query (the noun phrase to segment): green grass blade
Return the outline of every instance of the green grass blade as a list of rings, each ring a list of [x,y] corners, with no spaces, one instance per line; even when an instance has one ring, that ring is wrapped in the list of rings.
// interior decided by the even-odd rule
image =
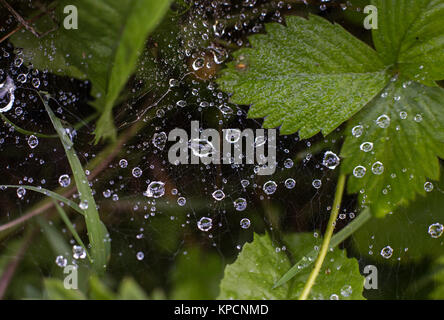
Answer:
[[[0,185],[0,188],[22,188],[28,190],[29,190],[43,194],[43,195],[51,197],[53,199],[64,203],[73,209],[77,212],[83,215],[84,215],[84,211],[78,206],[78,204],[64,197],[59,194],[44,188],[25,185]]]
[[[106,241],[107,233],[106,228],[100,219],[96,204],[88,181],[83,168],[79,160],[73,147],[73,143],[68,136],[68,135],[59,118],[57,118],[49,106],[47,101],[41,97],[42,101],[54,127],[59,136],[68,159],[79,194],[81,203],[87,204],[87,206],[84,210],[85,216],[85,221],[91,248],[91,254],[93,261],[93,266],[95,271],[101,273],[105,270],[106,265],[110,251],[110,246],[109,241]]]
[[[74,227],[64,210],[55,200],[54,202],[55,206],[61,218],[64,222],[67,227],[70,231],[72,235],[79,245],[81,245],[84,249],[90,262],[92,263],[92,259],[87,249]]]
[[[56,134],[50,135],[40,133],[26,130],[22,128],[15,124],[11,121],[2,113],[0,113],[0,117],[2,118],[4,122],[12,126],[18,132],[25,135],[33,135],[40,138],[57,138],[58,136]]]
[[[361,212],[353,221],[332,237],[330,244],[330,248],[333,248],[337,246],[350,236],[354,232],[358,229],[370,219],[371,215],[370,210],[367,208]],[[301,259],[292,267],[282,277],[273,287],[274,288],[281,286],[290,280],[295,276],[302,270],[309,266],[315,261],[319,251],[312,250]]]

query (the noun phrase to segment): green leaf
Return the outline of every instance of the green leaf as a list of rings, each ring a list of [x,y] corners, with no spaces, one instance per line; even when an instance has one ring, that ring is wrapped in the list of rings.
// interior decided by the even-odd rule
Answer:
[[[430,293],[428,299],[440,300],[444,299],[444,256],[442,256],[434,262],[431,267],[431,269],[426,276],[427,278],[426,279],[433,283],[433,289]]]
[[[118,296],[118,299],[123,300],[147,300],[149,299],[145,292],[144,291],[134,279],[130,278],[124,278],[120,284]]]
[[[376,48],[384,60],[386,64],[399,64],[399,68],[402,74],[409,77],[414,80],[428,84],[432,84],[434,80],[440,80],[444,79],[444,68],[441,67],[444,63],[444,25],[443,21],[444,9],[444,0],[373,0],[372,4],[378,8],[378,29],[373,30],[373,39]]]
[[[444,189],[444,180],[442,180],[434,186],[434,190],[425,197],[419,197],[406,208],[401,207],[396,209],[391,215],[387,215],[383,221],[376,218],[371,219],[366,225],[353,234],[353,240],[354,248],[358,251],[360,255],[372,260],[379,264],[382,263],[394,264],[400,263],[404,264],[420,262],[423,258],[435,258],[443,253],[444,245],[443,238],[434,238],[427,232],[430,226],[438,222],[442,222],[442,209],[444,206],[444,198],[440,190]],[[380,253],[382,249],[389,245],[393,250],[393,255],[388,259],[382,257]]]
[[[290,16],[286,18],[287,27],[275,23],[266,25],[267,34],[248,37],[253,48],[244,48],[234,53],[235,61],[228,64],[228,68],[223,71],[218,83],[223,90],[233,93],[231,102],[241,104],[252,104],[248,114],[250,118],[266,117],[263,125],[267,128],[282,126],[279,131],[283,134],[289,134],[299,131],[300,138],[308,138],[321,131],[326,135],[352,116],[364,106],[386,85],[388,77],[384,65],[374,50],[350,34],[337,24],[332,24],[319,16],[310,15],[308,20],[300,17]]]
[[[56,15],[59,21],[64,21],[67,15],[62,11],[66,5],[75,5],[78,10],[78,29],[66,29],[61,26],[56,32],[42,39],[37,40],[28,32],[19,34],[12,39],[14,45],[24,48],[24,56],[35,58],[30,61],[38,68],[47,68],[51,71],[83,79],[87,78],[92,82],[94,96],[99,99],[93,102],[97,109],[101,110],[102,114],[97,123],[96,132],[96,141],[102,138],[114,138],[116,133],[113,120],[112,109],[120,92],[133,72],[147,36],[160,21],[170,5],[170,0],[159,1],[155,0],[64,0],[59,2],[56,11]],[[42,22],[48,30],[52,22],[47,19]]]
[[[96,272],[102,273],[104,270],[110,254],[110,243],[107,238],[108,231],[100,219],[95,200],[93,196],[91,188],[82,166],[73,147],[73,144],[68,135],[59,118],[57,118],[49,106],[47,101],[42,97],[42,101],[54,127],[60,138],[70,165],[80,198],[81,203],[87,204],[87,208],[82,211],[84,211],[85,221],[91,248],[91,255],[93,259],[93,265]]]
[[[90,277],[89,282],[90,287],[89,290],[89,298],[95,300],[115,300],[116,298],[115,294],[96,276],[95,277],[94,275]]]
[[[55,200],[54,204],[61,218],[79,245],[82,246],[85,251],[90,262],[92,262],[92,259],[89,253],[87,248],[84,244],[77,232],[74,226],[71,222],[64,210]]]
[[[218,286],[222,277],[223,269],[223,265],[220,257],[216,254],[208,252],[204,252],[198,248],[189,248],[186,255],[181,255],[179,258],[172,271],[171,279],[173,283],[170,298],[174,300],[207,300],[216,299],[218,292]],[[205,272],[202,273],[201,265],[205,265]]]
[[[59,230],[54,227],[54,225],[50,225],[47,220],[41,217],[37,217],[37,221],[43,232],[47,240],[50,245],[52,250],[55,255],[54,256],[62,255],[66,257],[67,255],[69,256],[71,252],[71,248],[68,244],[67,240],[63,236]]]
[[[62,281],[58,279],[53,279],[49,278],[44,280],[44,285],[48,299],[53,300],[84,300],[86,299],[80,290],[66,289]]]
[[[352,121],[347,129],[350,134],[346,139],[341,152],[343,157],[342,172],[351,175],[348,182],[348,192],[353,193],[360,193],[360,202],[371,205],[371,210],[374,215],[381,217],[392,211],[396,206],[404,204],[415,198],[416,194],[426,194],[424,183],[429,180],[438,180],[440,173],[438,157],[444,158],[444,125],[444,90],[436,87],[427,87],[417,83],[398,80],[390,83],[381,95],[376,98],[358,115]],[[365,167],[366,171],[364,176],[360,178],[354,177],[353,172],[357,166]],[[386,128],[381,128],[376,121],[381,116],[390,118],[390,122]],[[383,164],[383,170],[382,174],[375,174],[372,168],[377,161]],[[363,126],[363,133],[357,137],[351,134],[352,128],[358,126]],[[372,150],[368,152],[360,151],[365,142],[373,143]]]
[[[340,231],[332,237],[329,248],[335,248],[364,225],[372,217],[369,209],[367,208],[360,213],[356,218]],[[275,283],[274,288],[278,287],[284,284],[294,277],[306,267],[314,263],[318,255],[318,250],[313,249],[301,258],[281,277],[277,283]]]
[[[285,251],[277,251],[268,234],[261,236],[255,234],[253,242],[245,244],[236,261],[225,268],[225,276],[220,285],[221,291],[218,299],[297,299],[312,269],[306,267],[294,280],[292,284],[287,283],[272,290],[274,284],[290,267],[290,261]],[[362,293],[364,282],[364,277],[360,275],[357,261],[346,257],[345,251],[336,249],[329,252],[315,284],[311,290],[310,299],[330,299],[334,293],[341,299],[363,299]],[[315,239],[312,234],[303,234],[297,233],[287,237],[288,248],[292,253],[295,259],[299,259],[316,245],[320,244],[319,239]]]

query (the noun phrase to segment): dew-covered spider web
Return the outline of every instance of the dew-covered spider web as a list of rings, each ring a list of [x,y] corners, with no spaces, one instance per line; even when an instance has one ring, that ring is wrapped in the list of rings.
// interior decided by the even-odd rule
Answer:
[[[95,123],[100,111],[89,104],[96,98],[87,79],[80,80],[33,67],[28,56],[10,41],[0,42],[0,115],[3,121],[0,130],[0,185],[30,185],[55,191],[78,203],[74,180],[64,151],[38,95],[50,94],[49,106],[68,129],[76,151],[90,181],[101,217],[110,234],[112,252],[108,267],[110,286],[115,286],[125,275],[134,278],[151,294],[171,298],[189,298],[176,283],[194,275],[209,282],[220,279],[225,265],[233,262],[245,243],[253,239],[253,233],[270,232],[277,251],[286,251],[284,235],[293,232],[310,232],[315,238],[322,237],[331,210],[338,174],[339,154],[344,135],[342,126],[326,137],[320,134],[302,142],[297,135],[278,135],[276,139],[276,171],[271,175],[258,175],[257,164],[174,164],[169,161],[168,152],[175,141],[168,141],[167,136],[175,128],[183,129],[190,135],[191,121],[198,121],[200,130],[211,128],[219,132],[221,140],[230,139],[244,129],[260,130],[263,120],[247,118],[248,106],[231,104],[227,93],[220,91],[215,81],[218,72],[231,58],[231,52],[248,44],[247,35],[264,32],[264,24],[268,22],[284,23],[284,15],[316,12],[331,20],[352,26],[354,21],[343,13],[357,9],[344,1],[287,1],[235,0],[229,1],[186,1],[167,17],[150,37],[137,67],[114,110],[114,119],[118,133],[116,141],[94,144]],[[5,257],[12,257],[19,247],[23,252],[21,273],[31,272],[29,279],[23,278],[16,292],[8,291],[9,297],[39,297],[39,279],[59,275],[63,267],[86,258],[81,250],[73,255],[72,248],[77,243],[49,201],[40,209],[45,196],[27,189],[5,188],[0,192],[1,225],[13,224],[11,228],[2,231],[0,249]],[[393,260],[403,258],[407,245],[396,246],[369,233],[360,243],[367,243],[348,252],[365,266],[374,256],[391,254]],[[358,215],[361,208],[354,195],[345,195],[337,223],[338,231]],[[409,278],[421,264],[406,268],[396,263],[386,269],[385,277],[395,281],[400,274]],[[64,206],[71,220],[84,241],[88,242],[83,217]],[[204,153],[210,141],[189,142],[187,152]],[[10,30],[16,22],[10,14],[2,12],[1,32]],[[255,137],[255,144],[267,143],[267,135]],[[43,56],[51,61],[56,56],[55,47],[53,52],[45,52]],[[214,290],[210,289],[203,297],[214,298]],[[414,242],[405,231],[406,244]],[[231,136],[226,135],[224,129],[234,129]],[[63,239],[67,245],[58,246]]]

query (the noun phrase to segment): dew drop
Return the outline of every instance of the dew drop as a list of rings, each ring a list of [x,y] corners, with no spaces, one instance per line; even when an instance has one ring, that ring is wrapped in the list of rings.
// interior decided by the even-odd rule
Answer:
[[[225,193],[221,190],[219,189],[215,191],[212,194],[212,196],[215,200],[220,201],[224,199],[225,197]]]
[[[72,249],[73,253],[73,258],[77,260],[78,259],[84,259],[86,257],[86,253],[85,249],[82,246],[74,245]]]
[[[393,249],[389,246],[387,246],[383,248],[380,253],[383,258],[387,259],[391,258],[393,254]]]
[[[270,180],[264,183],[263,188],[264,192],[268,195],[274,194],[277,188],[277,186],[276,182]]]
[[[149,197],[158,198],[162,197],[165,193],[165,183],[164,183],[160,181],[152,181],[148,186],[146,192],[146,196]]]
[[[238,198],[233,202],[234,206],[237,211],[243,211],[245,210],[247,206],[247,202],[246,199],[242,198]]]
[[[30,135],[32,136],[29,136],[28,140],[28,144],[31,149],[33,149],[37,147],[39,143],[39,142],[38,138],[34,135]]]
[[[325,152],[323,160],[323,165],[328,168],[332,170],[336,168],[339,164],[340,163],[340,159],[336,154],[331,151],[326,151],[328,152]]]
[[[384,168],[383,164],[379,161],[375,162],[372,166],[372,172],[376,175],[380,175],[384,172]]]
[[[444,226],[442,224],[438,223],[434,223],[429,226],[428,231],[429,235],[433,238],[438,238],[442,236],[444,230]]]
[[[362,178],[365,174],[366,172],[366,168],[365,167],[358,165],[360,166],[356,166],[353,171],[353,175],[357,178]]]
[[[203,217],[198,221],[197,225],[198,227],[201,231],[208,232],[212,227],[212,219],[208,217]]]
[[[240,224],[241,228],[246,229],[248,229],[250,227],[251,223],[249,219],[248,218],[244,218],[240,220]]]
[[[60,186],[63,187],[68,187],[70,185],[71,181],[70,177],[68,176],[70,175],[64,174],[60,176],[58,180]]]

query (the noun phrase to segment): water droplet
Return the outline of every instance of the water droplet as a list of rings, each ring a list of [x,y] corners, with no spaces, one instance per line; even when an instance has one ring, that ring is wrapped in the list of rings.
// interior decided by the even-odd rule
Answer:
[[[200,230],[205,232],[209,231],[212,227],[212,219],[208,217],[203,217],[198,221],[197,225]]]
[[[365,152],[370,152],[373,148],[373,143],[371,142],[365,142],[360,145],[360,150],[364,151]]]
[[[438,223],[434,223],[429,226],[428,231],[429,235],[433,238],[438,238],[442,236],[444,230],[444,226],[442,224]]]
[[[60,186],[63,187],[68,187],[70,185],[71,181],[70,177],[68,176],[70,175],[64,174],[60,176],[58,181]]]
[[[323,160],[323,165],[328,168],[333,170],[334,169],[338,166],[340,162],[340,158],[334,153],[332,151],[329,151],[325,152]]]
[[[292,168],[294,164],[293,160],[288,158],[288,160],[287,158],[284,162],[284,167],[288,169]]]
[[[414,121],[419,123],[419,121],[420,123],[423,119],[421,114],[416,114],[414,118]]]
[[[351,286],[350,285],[346,285],[341,288],[341,295],[345,297],[349,297],[352,294],[353,290]]]
[[[164,183],[160,181],[152,181],[148,186],[146,192],[146,196],[149,197],[158,198],[162,197],[165,193],[165,183]]]
[[[220,201],[224,199],[225,197],[225,193],[221,190],[219,189],[215,191],[212,194],[212,196],[215,200]]]
[[[372,166],[372,172],[377,175],[381,175],[384,171],[384,167],[382,163],[379,161],[375,162]]]
[[[195,138],[197,139],[190,140],[189,143],[189,147],[193,153],[193,155],[201,158],[204,157],[210,157],[215,150],[213,144],[206,139],[201,139]]]
[[[245,210],[247,206],[247,202],[246,199],[242,198],[238,198],[233,202],[234,206],[237,211],[241,211]]]
[[[380,253],[383,258],[388,259],[393,255],[393,249],[389,246],[387,246],[383,248]]]
[[[434,187],[434,185],[430,182],[426,182],[424,185],[424,189],[426,192],[430,192],[433,191]]]
[[[352,128],[352,135],[355,137],[360,137],[362,134],[364,130],[363,126],[362,125],[358,125]]]
[[[39,143],[39,141],[37,137],[33,135],[32,135],[30,136],[29,136],[28,140],[28,144],[31,149],[33,149],[37,147]]]
[[[138,167],[136,167],[132,169],[132,175],[136,178],[138,178],[142,175],[143,171]]]
[[[67,259],[65,258],[61,255],[60,255],[56,257],[55,262],[57,265],[58,266],[63,268],[67,266]]]
[[[276,182],[270,180],[264,183],[263,188],[264,192],[268,195],[274,194],[277,188],[277,186]]]
[[[195,60],[194,61],[192,64],[192,68],[196,71],[204,67],[205,63],[205,59],[201,57],[200,57]]]
[[[241,228],[246,229],[248,229],[250,227],[251,223],[249,219],[248,218],[244,218],[240,220],[240,224]]]
[[[72,249],[73,251],[73,258],[77,260],[78,259],[84,259],[86,256],[86,252],[84,248],[82,246],[74,245]]]
[[[353,171],[353,175],[357,178],[362,178],[365,174],[366,172],[366,168],[362,166],[358,165],[360,166],[355,167]]]
[[[296,183],[294,179],[293,178],[289,178],[285,180],[284,184],[287,189],[293,189],[295,187]]]
[[[140,251],[138,252],[137,252],[136,256],[137,260],[141,261],[142,260],[144,259],[144,253]]]
[[[401,119],[403,119],[403,120],[407,118],[408,115],[407,112],[403,111],[402,110],[399,114]]]
[[[19,199],[23,199],[26,194],[26,189],[25,189],[21,187],[19,187],[16,192]]]
[[[186,203],[186,198],[184,197],[179,197],[177,200],[178,205],[180,206],[184,206]]]
[[[227,129],[226,132],[225,136],[226,140],[230,143],[234,143],[238,142],[241,136],[241,131],[238,129]]]
[[[380,128],[387,128],[390,124],[390,117],[388,115],[384,114],[377,118],[376,123]]]
[[[84,200],[80,202],[79,205],[80,209],[85,210],[88,208],[88,201],[86,200]]]
[[[172,78],[172,79],[169,80],[169,85],[171,88],[174,87],[178,87],[180,83],[178,80]]]
[[[128,161],[125,159],[121,159],[119,162],[119,166],[122,168],[126,168],[128,165]]]
[[[314,181],[313,179],[312,185],[315,189],[319,189],[322,185],[322,181],[319,179],[315,179]]]
[[[167,141],[167,136],[165,132],[161,132],[159,133],[155,133],[152,140],[154,146],[160,150],[163,150]]]

